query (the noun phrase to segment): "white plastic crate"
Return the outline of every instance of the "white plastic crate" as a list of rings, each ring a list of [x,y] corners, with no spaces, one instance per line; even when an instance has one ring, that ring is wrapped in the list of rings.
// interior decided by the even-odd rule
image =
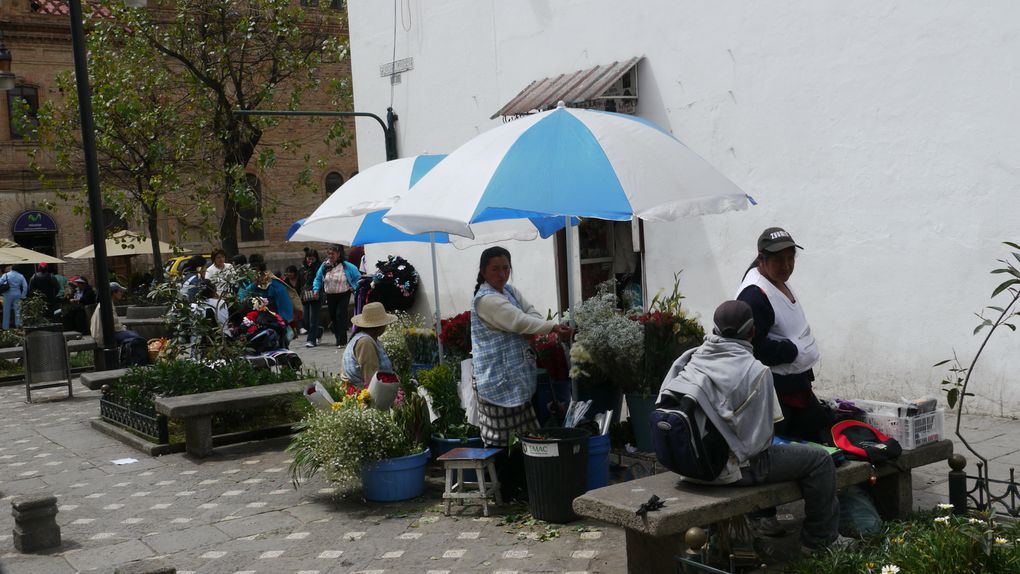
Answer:
[[[854,404],[866,412],[866,422],[890,437],[896,439],[905,450],[911,450],[923,445],[939,441],[943,438],[944,418],[944,410],[940,407],[933,412],[925,413],[910,417],[898,415],[898,409],[904,405],[883,402],[862,400],[853,400]]]

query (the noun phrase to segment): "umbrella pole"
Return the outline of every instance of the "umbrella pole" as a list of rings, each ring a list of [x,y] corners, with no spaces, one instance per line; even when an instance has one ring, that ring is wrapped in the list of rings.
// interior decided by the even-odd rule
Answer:
[[[569,215],[565,217],[565,246],[567,297],[567,308],[566,312],[571,312],[574,303],[573,298],[574,291],[573,268],[573,241],[571,223],[571,218]],[[572,400],[578,400],[579,394],[578,382],[574,379],[571,384],[571,392]],[[572,318],[567,324],[573,326],[574,322]],[[566,343],[569,348],[570,343],[568,340]],[[568,368],[569,366],[569,351],[568,353]]]
[[[441,339],[442,328],[441,325],[441,314],[439,296],[439,292],[437,268],[437,260],[435,236],[435,232],[430,232],[429,236],[430,240],[434,294],[435,302],[435,320],[437,340],[438,356],[439,363],[443,364],[443,351]]]

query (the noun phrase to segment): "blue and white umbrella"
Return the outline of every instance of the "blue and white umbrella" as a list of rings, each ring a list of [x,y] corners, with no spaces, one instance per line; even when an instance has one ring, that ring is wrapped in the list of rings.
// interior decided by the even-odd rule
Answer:
[[[685,217],[746,209],[751,199],[733,183],[669,133],[641,118],[622,114],[567,108],[562,103],[554,110],[535,114],[509,122],[479,135],[457,149],[418,182],[382,220],[406,232],[436,231],[471,238],[473,224],[504,219],[542,220],[549,217],[588,217],[609,220],[629,220],[634,217],[650,221],[667,221]]]
[[[437,231],[472,237],[471,224],[492,220],[557,216],[589,217],[610,220],[628,220],[635,217],[650,221],[667,221],[685,217],[745,209],[750,202],[745,193],[676,138],[644,119],[629,115],[561,107],[557,109],[520,118],[478,135],[453,152],[417,183],[383,220],[407,232]]]
[[[319,241],[356,246],[361,245],[396,242],[430,242],[431,246],[437,334],[441,329],[435,244],[453,243],[458,249],[471,245],[501,241],[509,239],[526,240],[549,236],[565,225],[561,218],[536,218],[535,222],[523,221],[495,221],[474,226],[473,238],[451,237],[445,233],[433,233],[429,230],[410,235],[382,221],[386,213],[415,183],[444,159],[446,155],[420,155],[393,160],[370,167],[344,183],[309,216],[294,223],[286,236],[288,241]]]

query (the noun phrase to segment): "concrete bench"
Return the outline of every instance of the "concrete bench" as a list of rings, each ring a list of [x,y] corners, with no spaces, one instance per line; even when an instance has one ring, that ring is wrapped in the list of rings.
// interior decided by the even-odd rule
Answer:
[[[83,373],[80,376],[80,381],[82,385],[91,390],[100,390],[104,384],[114,385],[128,372],[128,368],[119,368],[110,370],[98,371]]]
[[[76,332],[68,332],[64,334],[67,341],[68,353],[84,352],[95,351],[97,347],[94,339],[90,336],[82,336]],[[23,349],[20,345],[13,347],[8,347],[0,349],[0,359],[5,360],[19,360],[23,358]],[[73,333],[78,338],[69,338],[67,333]]]
[[[158,398],[155,402],[156,411],[169,418],[183,419],[185,428],[185,447],[188,454],[198,458],[204,458],[210,455],[213,447],[212,416],[227,411],[270,406],[286,398],[302,392],[308,384],[307,380],[216,391],[180,396]]]
[[[698,485],[680,481],[678,474],[667,472],[590,491],[573,501],[573,509],[579,515],[621,526],[625,529],[628,572],[645,574],[672,573],[678,570],[675,558],[683,550],[683,535],[690,527],[703,526],[758,510],[801,500],[799,486],[793,481],[745,487]],[[904,452],[897,461],[873,467],[867,462],[847,462],[836,469],[837,488],[867,482],[873,473],[878,477],[875,489],[880,512],[887,518],[903,517],[912,510],[913,497],[911,469],[947,459],[953,454],[953,444],[948,439]],[[665,507],[642,516],[635,512],[641,504],[646,502],[654,494],[665,502]]]

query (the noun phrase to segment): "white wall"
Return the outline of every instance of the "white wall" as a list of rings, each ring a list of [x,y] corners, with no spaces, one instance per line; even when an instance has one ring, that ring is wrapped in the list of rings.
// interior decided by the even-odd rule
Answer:
[[[392,91],[392,105],[399,115],[400,155],[447,152],[500,121],[487,118],[534,79],[641,55],[639,115],[665,126],[761,203],[748,211],[646,226],[649,290],[670,286],[673,270],[684,269],[683,289],[690,307],[706,318],[721,300],[732,297],[763,227],[785,226],[804,247],[792,283],[803,301],[822,350],[818,387],[840,395],[885,398],[937,393],[942,371],[930,365],[953,354],[970,358],[980,341],[971,335],[979,311],[999,278],[987,273],[1005,252],[999,242],[1017,239],[1020,105],[1020,38],[1015,27],[1020,7],[1009,1],[958,4],[810,1],[779,3],[728,2],[720,5],[662,0],[639,2],[582,1],[402,0],[396,23],[395,59],[413,57],[415,66]],[[391,86],[377,69],[394,57],[394,3],[354,0],[349,8],[356,109],[383,113],[391,100]],[[1009,384],[1020,363],[1020,336],[1005,332],[990,345],[975,378],[976,408],[1010,414],[1020,405],[1020,390]],[[508,244],[515,257],[515,281],[542,309],[555,304],[551,244]],[[443,304],[453,312],[466,309],[477,263],[477,251],[458,252],[447,246],[441,258]],[[358,154],[363,168],[384,159],[380,130],[358,129]],[[406,250],[431,285],[426,248]]]

